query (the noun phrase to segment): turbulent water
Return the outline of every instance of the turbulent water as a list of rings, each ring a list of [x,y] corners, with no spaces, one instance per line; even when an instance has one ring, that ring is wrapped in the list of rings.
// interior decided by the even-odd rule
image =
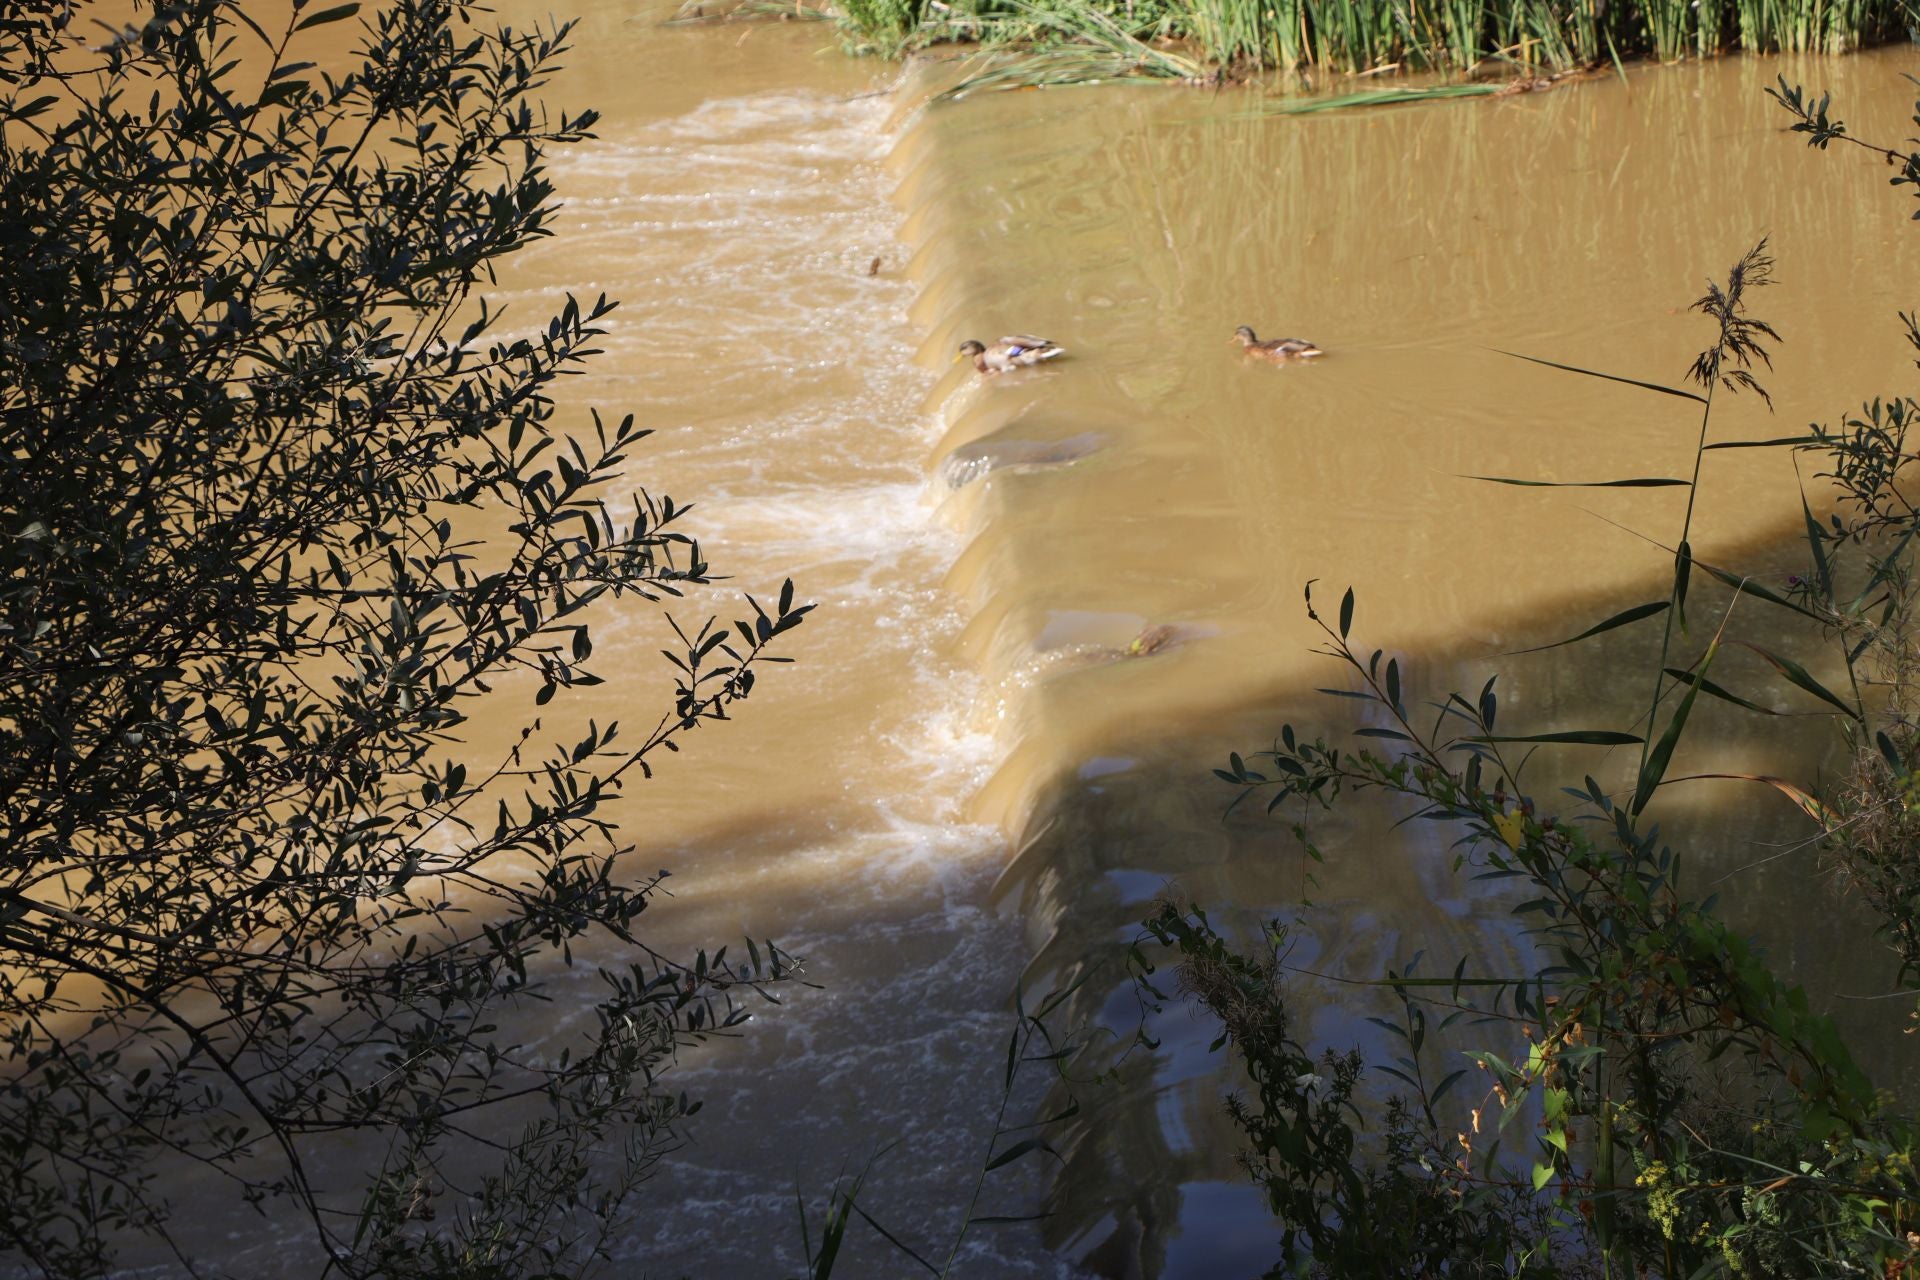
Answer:
[[[620,1260],[655,1275],[777,1275],[801,1270],[800,1195],[817,1219],[837,1178],[866,1173],[868,1209],[924,1252],[943,1252],[958,1225],[1001,1098],[997,1065],[1010,1029],[1009,995],[1024,960],[1017,919],[989,908],[989,889],[1007,859],[1004,835],[964,811],[995,765],[994,704],[976,674],[948,656],[965,616],[941,582],[966,541],[945,519],[925,463],[944,431],[906,314],[914,296],[884,161],[895,143],[894,96],[871,86],[875,67],[821,69],[779,28],[664,33],[608,18],[614,35],[659,61],[640,85],[639,119],[614,107],[600,139],[560,157],[554,175],[568,202],[561,236],[520,256],[498,299],[535,315],[560,292],[624,299],[593,372],[569,400],[637,411],[657,432],[634,460],[635,479],[697,506],[689,521],[729,588],[771,597],[788,574],[817,609],[735,724],[707,735],[615,815],[638,845],[637,863],[676,872],[647,940],[671,949],[766,937],[804,958],[813,989],[790,993],[737,1039],[686,1055],[669,1082],[706,1102],[683,1148],[646,1189],[637,1230],[618,1247]],[[626,634],[616,613],[597,631],[631,679],[614,685],[608,714],[671,690],[642,611]],[[1033,1235],[1005,1230],[970,1241],[962,1254],[990,1275],[1054,1275],[1061,1267]],[[843,1266],[883,1274],[894,1264],[868,1231]],[[740,608],[720,591],[678,612]],[[772,67],[751,57],[753,42],[780,42]]]
[[[1129,1036],[1138,1022],[1120,956],[1152,899],[1175,891],[1243,920],[1313,897],[1292,960],[1308,968],[1372,977],[1424,946],[1436,957],[1509,946],[1506,909],[1452,874],[1444,835],[1343,818],[1318,832],[1335,857],[1313,880],[1284,830],[1251,816],[1225,821],[1210,765],[1270,738],[1284,719],[1342,729],[1349,711],[1312,693],[1339,674],[1313,655],[1301,586],[1356,587],[1363,640],[1396,650],[1413,684],[1433,693],[1502,671],[1509,716],[1537,728],[1629,718],[1626,695],[1561,656],[1493,662],[1660,592],[1678,513],[1671,494],[1491,490],[1464,475],[1597,479],[1690,466],[1693,420],[1634,393],[1511,361],[1498,348],[1674,381],[1706,337],[1685,304],[1764,233],[1772,235],[1783,281],[1758,306],[1784,330],[1771,422],[1754,400],[1727,409],[1726,435],[1784,435],[1889,386],[1907,367],[1893,316],[1920,256],[1884,174],[1847,156],[1806,156],[1759,91],[1781,66],[1757,61],[1656,69],[1509,101],[1288,119],[1260,95],[1125,86],[983,97],[921,109],[927,77],[833,53],[828,29],[803,23],[660,28],[662,13],[591,3],[553,99],[603,111],[599,138],[554,158],[565,207],[558,235],[521,254],[494,296],[530,324],[568,292],[622,299],[600,358],[564,391],[566,413],[635,411],[656,432],[632,461],[634,483],[697,503],[689,522],[730,589],[772,596],[788,575],[818,608],[734,724],[707,732],[615,813],[640,865],[674,870],[646,936],[667,951],[768,936],[807,958],[812,987],[681,1062],[671,1082],[707,1100],[618,1251],[634,1275],[777,1276],[801,1269],[796,1191],[818,1212],[836,1177],[868,1172],[863,1204],[922,1253],[943,1253],[966,1206],[998,1105],[1014,983],[1089,979],[1072,1014]],[[1256,1272],[1273,1261],[1273,1228],[1235,1169],[1205,1027],[1181,1014],[1096,1095],[1050,1190],[1019,1170],[990,1180],[987,1212],[1055,1211],[1043,1226],[986,1228],[970,1236],[961,1275],[1213,1276]],[[1719,826],[1712,877],[1828,1001],[1874,987],[1842,938],[1791,927],[1812,891],[1787,810],[1707,790],[1674,801],[1668,821]],[[1717,454],[1693,542],[1758,566],[1783,566],[1798,506],[1784,454]],[[647,613],[612,608],[595,629],[608,681],[594,711],[652,722],[672,688]],[[1836,90],[1867,132],[1900,135],[1905,52],[1784,68]],[[1020,331],[1048,333],[1071,350],[1057,366],[986,382],[947,361],[957,341]],[[1805,764],[1703,706],[1692,763]],[[1371,1044],[1351,989],[1309,985],[1296,1002],[1303,1031]],[[1227,341],[1238,323],[1328,348],[1310,368],[1247,366]],[[846,1275],[907,1275],[912,1268],[861,1225]],[[1572,763],[1610,777],[1626,765],[1595,753]]]

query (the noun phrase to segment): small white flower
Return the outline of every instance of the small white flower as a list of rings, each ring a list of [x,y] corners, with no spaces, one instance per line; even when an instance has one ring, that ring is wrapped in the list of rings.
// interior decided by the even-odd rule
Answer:
[[[1309,1092],[1324,1083],[1322,1077],[1310,1071],[1295,1078],[1294,1082],[1296,1087]]]

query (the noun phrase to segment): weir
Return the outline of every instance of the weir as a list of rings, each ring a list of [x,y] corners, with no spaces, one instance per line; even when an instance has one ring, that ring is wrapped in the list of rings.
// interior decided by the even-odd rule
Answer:
[[[1355,587],[1360,641],[1392,650],[1421,698],[1478,687],[1494,670],[1516,731],[1629,724],[1644,693],[1605,688],[1565,652],[1506,659],[1663,591],[1671,492],[1498,490],[1467,475],[1581,479],[1661,473],[1690,457],[1693,420],[1630,391],[1516,362],[1493,348],[1677,382],[1705,337],[1685,304],[1765,232],[1784,281],[1758,304],[1784,328],[1772,420],[1755,401],[1730,404],[1718,432],[1781,436],[1881,388],[1907,367],[1893,313],[1920,249],[1871,166],[1824,165],[1808,182],[1774,180],[1803,159],[1760,92],[1782,64],[1754,59],[1655,69],[1528,98],[1287,119],[1257,94],[1114,85],[925,104],[934,74],[842,59],[827,28],[787,23],[666,30],[610,1],[591,5],[557,99],[602,108],[601,138],[555,158],[568,209],[557,236],[519,256],[499,302],[604,291],[625,301],[596,368],[566,389],[568,405],[638,412],[658,432],[632,463],[635,480],[693,502],[705,553],[738,589],[771,596],[787,576],[819,607],[733,732],[706,736],[614,811],[639,867],[676,873],[644,933],[670,954],[754,935],[806,956],[812,982],[735,1039],[690,1052],[670,1082],[707,1101],[618,1256],[655,1274],[772,1275],[800,1270],[796,1189],[818,1216],[836,1177],[866,1173],[861,1204],[927,1257],[944,1254],[987,1149],[1017,981],[1033,993],[1085,976],[1064,1019],[1113,1029],[1117,1081],[1093,1094],[1058,1166],[1024,1163],[991,1176],[986,1213],[1053,1212],[1044,1225],[976,1229],[957,1275],[1200,1276],[1257,1272],[1274,1261],[1272,1221],[1237,1171],[1208,1030],[1180,1009],[1146,1024],[1162,1047],[1121,1053],[1140,1021],[1124,954],[1156,896],[1178,894],[1234,927],[1297,914],[1294,945],[1296,1024],[1312,1043],[1379,1051],[1377,977],[1422,949],[1439,972],[1463,955],[1496,972],[1520,953],[1507,903],[1453,870],[1449,833],[1372,818],[1314,819],[1328,862],[1309,863],[1282,821],[1236,812],[1210,768],[1267,743],[1285,720],[1335,738],[1355,726],[1353,706],[1315,693],[1340,673],[1316,655],[1300,592],[1311,577],[1323,609]],[[1677,834],[1714,826],[1712,878],[1816,989],[1846,943],[1791,929],[1815,881],[1806,860],[1739,872],[1799,831],[1785,803],[1705,788],[1664,802]],[[1719,454],[1704,486],[1697,548],[1783,576],[1798,516],[1784,454]],[[1905,118],[1896,57],[1785,66],[1846,96],[1863,124]],[[1802,769],[1727,709],[1702,706],[1691,766]],[[949,358],[959,340],[1042,333],[1070,349],[1058,364],[984,381]],[[1319,342],[1331,354],[1308,368],[1247,365],[1229,339],[1237,324]],[[847,1274],[906,1274],[899,1255],[856,1226]],[[1540,766],[1620,782],[1627,756],[1581,748]],[[623,637],[638,682],[656,645],[637,613]],[[656,690],[610,682],[595,703],[604,717]]]
[[[1160,1051],[1120,1053],[1139,1021],[1124,953],[1157,896],[1194,902],[1244,930],[1271,914],[1292,920],[1293,1014],[1309,1043],[1391,1057],[1368,1016],[1393,1013],[1391,997],[1365,984],[1424,955],[1424,972],[1517,972],[1526,951],[1506,898],[1454,867],[1453,832],[1344,813],[1312,819],[1329,862],[1309,863],[1281,817],[1223,813],[1231,794],[1208,770],[1273,739],[1283,721],[1337,739],[1368,722],[1314,689],[1342,675],[1321,656],[1300,595],[1309,578],[1325,615],[1353,585],[1363,646],[1388,648],[1423,702],[1477,689],[1494,672],[1512,732],[1632,727],[1646,692],[1600,685],[1585,650],[1500,657],[1561,639],[1663,590],[1681,505],[1670,490],[1516,490],[1472,481],[1476,474],[1570,480],[1669,474],[1692,457],[1691,406],[1513,361],[1503,350],[1677,384],[1707,333],[1691,299],[1764,233],[1783,279],[1754,305],[1783,327],[1771,416],[1756,398],[1716,406],[1715,440],[1787,435],[1888,383],[1907,363],[1886,281],[1911,279],[1913,237],[1869,166],[1781,182],[1799,156],[1762,89],[1779,74],[1832,88],[1862,119],[1906,114],[1899,52],[1835,62],[1745,59],[1658,69],[1510,102],[1283,119],[1258,95],[1117,86],[981,97],[929,107],[894,148],[924,364],[941,366],[958,339],[1034,331],[1068,346],[1068,360],[989,380],[954,375],[931,471],[961,486],[944,509],[971,540],[944,579],[970,615],[955,647],[999,703],[998,766],[969,806],[1009,836],[995,901],[1018,912],[1032,953],[1027,990],[1086,980],[1068,1016],[1117,1031],[1122,1081],[1095,1095],[1053,1190],[1046,1241],[1101,1276],[1252,1274],[1274,1261],[1271,1222],[1231,1162],[1239,1140],[1221,1113],[1222,1061],[1184,1009],[1147,1020]],[[1896,1063],[1898,1029],[1858,1000],[1860,955],[1846,931],[1800,928],[1809,893],[1837,919],[1850,910],[1795,843],[1807,833],[1784,801],[1711,782],[1662,798],[1669,832],[1696,849],[1698,872],[1878,1061]],[[1696,519],[1695,552],[1783,582],[1796,568],[1796,483],[1784,454],[1738,450],[1711,455]],[[1687,746],[1687,771],[1746,770],[1812,778],[1828,764],[1719,706]],[[1227,342],[1238,323],[1315,340],[1333,354],[1309,367],[1247,366]],[[1631,786],[1632,753],[1565,747],[1536,769]],[[1611,651],[1639,653],[1659,637],[1621,632]],[[1871,322],[1850,308],[1861,297],[1886,299]]]
[[[285,79],[347,57],[357,5],[297,6],[264,85],[244,61],[202,77],[239,8],[157,12],[87,58],[171,60],[182,100],[55,134],[10,187],[30,250],[5,315],[51,317],[4,340],[21,379],[14,603],[17,882],[0,901],[12,961],[10,1270],[139,1276],[555,1272],[755,1279],[809,1274],[830,1217],[849,1228],[833,1276],[1191,1280],[1278,1273],[1283,1197],[1331,1181],[1340,1241],[1315,1240],[1316,1275],[1507,1268],[1565,1229],[1572,1273],[1789,1274],[1801,1248],[1829,1269],[1894,1274],[1915,1257],[1912,1120],[1881,1129],[1882,1088],[1912,1111],[1914,990],[1820,851],[1895,899],[1920,830],[1911,504],[1868,531],[1823,522],[1848,490],[1878,518],[1912,454],[1906,413],[1847,460],[1780,447],[1913,379],[1920,241],[1900,192],[1920,155],[1810,156],[1764,91],[1778,80],[1831,91],[1862,138],[1906,130],[1910,47],[1844,59],[1702,59],[1391,109],[1324,111],[1221,76],[943,98],[977,62],[855,60],[809,9],[668,22],[674,0],[589,0],[545,96],[558,132],[517,111],[505,175],[467,172],[530,58],[438,23],[546,24],[550,0],[412,14],[349,84]],[[1747,299],[1771,358],[1704,397],[1668,390],[1740,346],[1741,314],[1705,282],[1778,261],[1778,282]],[[1257,958],[1177,966],[1147,931],[1168,910]],[[1015,332],[1046,335],[1067,358],[990,377],[953,355]],[[1337,806],[1245,795],[1248,766],[1349,788]],[[1261,1166],[1237,1071],[1292,1091]],[[630,415],[648,430],[598,466],[568,445]],[[71,107],[0,102],[22,138]],[[1046,1006],[1048,1053],[1019,1060],[1029,1011]],[[1325,771],[1295,737],[1354,749]],[[1421,1100],[1412,1150],[1396,1079]],[[1565,822],[1618,833],[1614,858]]]

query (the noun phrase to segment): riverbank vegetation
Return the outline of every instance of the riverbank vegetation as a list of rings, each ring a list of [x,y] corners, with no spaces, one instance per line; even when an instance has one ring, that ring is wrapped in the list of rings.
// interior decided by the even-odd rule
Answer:
[[[1513,725],[1494,678],[1477,690],[1424,692],[1407,685],[1393,656],[1356,645],[1365,607],[1348,591],[1332,609],[1309,587],[1307,607],[1343,677],[1334,691],[1361,714],[1357,749],[1285,725],[1270,749],[1231,757],[1217,773],[1246,801],[1286,820],[1316,859],[1342,856],[1314,845],[1315,813],[1366,802],[1445,830],[1454,872],[1510,891],[1528,941],[1519,964],[1470,953],[1421,971],[1417,956],[1367,982],[1397,1006],[1374,1022],[1394,1047],[1385,1061],[1303,1042],[1292,1017],[1287,935],[1312,919],[1274,920],[1252,945],[1219,931],[1193,903],[1163,902],[1133,952],[1138,982],[1152,1001],[1187,1001],[1213,1018],[1252,1087],[1228,1103],[1249,1172],[1279,1223],[1275,1275],[1785,1276],[1910,1274],[1920,1262],[1920,1124],[1882,1088],[1802,990],[1779,978],[1768,955],[1729,925],[1720,903],[1655,823],[1674,788],[1748,787],[1777,803],[1786,847],[1817,847],[1878,918],[1887,953],[1862,945],[1862,969],[1894,974],[1884,1017],[1913,1026],[1920,993],[1920,762],[1914,714],[1920,647],[1914,616],[1920,512],[1909,500],[1916,399],[1896,390],[1839,423],[1764,441],[1719,438],[1712,422],[1715,397],[1764,392],[1775,334],[1760,310],[1773,265],[1763,242],[1695,303],[1711,333],[1684,386],[1642,381],[1611,370],[1557,368],[1637,386],[1698,424],[1690,459],[1673,473],[1610,478],[1602,484],[1688,489],[1679,527],[1642,535],[1664,549],[1667,591],[1604,618],[1568,619],[1566,645],[1589,646],[1626,628],[1659,628],[1644,671],[1601,658],[1609,680],[1643,689],[1647,713],[1636,725]],[[1728,449],[1790,450],[1824,485],[1782,495],[1804,527],[1804,567],[1789,576],[1714,561],[1691,545],[1695,503],[1711,453]],[[1683,775],[1690,719],[1709,700],[1836,735],[1849,767],[1826,785],[1724,767]],[[1854,142],[1897,164],[1896,184],[1916,186],[1920,156],[1855,141],[1820,101],[1782,82],[1774,95],[1815,147]],[[1633,759],[1550,794],[1531,780],[1554,767],[1540,755],[1603,747]],[[1825,658],[1797,661],[1778,637],[1795,630]],[[1527,477],[1479,477],[1488,484],[1538,484]],[[1900,317],[1917,353],[1920,320]]]
[[[541,167],[550,150],[591,136],[594,114],[549,113],[536,97],[565,50],[569,27],[504,30],[450,0],[292,5],[272,29],[236,0],[196,0],[129,10],[59,1],[12,6],[0,34],[0,471],[0,1026],[0,1270],[66,1278],[128,1273],[135,1265],[182,1273],[501,1277],[576,1274],[605,1254],[641,1182],[695,1104],[656,1081],[677,1046],[731,1025],[793,970],[773,946],[666,957],[637,934],[664,872],[627,866],[605,808],[690,733],[730,717],[806,610],[789,587],[730,626],[656,623],[666,645],[655,720],[632,727],[590,717],[596,607],[624,597],[629,627],[714,579],[678,501],[642,489],[633,461],[648,432],[628,416],[560,421],[554,387],[593,355],[613,302],[580,300],[507,329],[479,295],[499,262],[550,233],[556,196]],[[511,749],[483,759],[461,740],[480,696]],[[527,1018],[571,969],[569,1018],[534,1026]]]
[[[1734,51],[1838,53],[1908,36],[1914,22],[1899,0],[1338,0],[836,0],[834,11],[853,49],[893,57],[959,42],[1006,55],[988,79],[967,84],[1053,83],[1130,76],[1212,82],[1269,70],[1315,69],[1341,73],[1436,72],[1508,79],[1608,65],[1639,56],[1665,61]]]

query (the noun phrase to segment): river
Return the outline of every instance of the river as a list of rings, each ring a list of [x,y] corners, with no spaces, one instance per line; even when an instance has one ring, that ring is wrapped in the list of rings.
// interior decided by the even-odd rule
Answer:
[[[818,1211],[835,1177],[870,1169],[862,1204],[920,1251],[944,1253],[991,1135],[1015,984],[1090,977],[1071,1015],[1130,1035],[1137,1017],[1118,957],[1156,895],[1174,891],[1242,922],[1308,898],[1296,962],[1367,977],[1423,948],[1436,958],[1514,945],[1506,906],[1453,875],[1444,836],[1344,818],[1317,831],[1334,855],[1313,882],[1282,824],[1221,811],[1229,796],[1209,768],[1293,722],[1343,730],[1350,712],[1312,691],[1339,675],[1313,648],[1301,588],[1356,589],[1360,638],[1398,653],[1413,688],[1476,688],[1498,665],[1509,718],[1535,729],[1629,720],[1637,700],[1565,653],[1494,661],[1664,592],[1665,556],[1641,537],[1674,537],[1682,501],[1661,490],[1516,490],[1464,480],[1471,474],[1576,479],[1671,473],[1691,464],[1693,418],[1641,393],[1518,362],[1504,350],[1677,382],[1708,333],[1686,304],[1764,234],[1782,280],[1754,305],[1781,328],[1771,417],[1753,396],[1723,407],[1717,435],[1782,436],[1896,386],[1909,364],[1893,312],[1912,305],[1920,245],[1882,171],[1852,155],[1810,155],[1760,91],[1780,71],[1831,89],[1862,134],[1905,136],[1908,50],[1792,65],[1756,58],[1653,68],[1514,99],[1287,117],[1260,93],[1117,85],[923,102],[944,71],[843,58],[829,26],[798,21],[663,27],[656,8],[574,0],[584,20],[553,100],[603,111],[599,139],[556,156],[560,234],[519,255],[496,296],[530,317],[565,291],[623,299],[601,357],[565,403],[636,413],[657,432],[633,462],[636,482],[690,501],[707,556],[743,590],[772,595],[788,575],[819,608],[733,727],[706,734],[617,812],[638,866],[675,871],[647,937],[668,949],[766,936],[805,956],[812,988],[761,1014],[741,1038],[689,1052],[671,1082],[708,1100],[619,1250],[636,1275],[775,1276],[800,1270],[796,1190]],[[1206,1028],[1183,1015],[1155,1023],[1164,1045],[1099,1094],[1050,1186],[1033,1170],[991,1183],[994,1213],[1053,1209],[1045,1225],[982,1228],[969,1236],[959,1275],[1198,1276],[1251,1274],[1274,1260],[1274,1232],[1233,1163]],[[1662,801],[1676,830],[1713,833],[1706,872],[1798,976],[1872,1038],[1844,999],[1873,989],[1855,932],[1805,929],[1807,895],[1840,912],[1783,802],[1705,786]],[[1787,454],[1750,450],[1713,455],[1693,536],[1697,552],[1788,573],[1798,513]],[[644,625],[603,611],[604,715],[658,708],[665,685]],[[1810,762],[1717,706],[1700,712],[1691,764],[1805,769]],[[956,342],[1025,330],[1070,350],[1056,366],[987,381],[948,361]],[[1332,1041],[1376,1044],[1363,998],[1329,987],[1301,991],[1303,1024]],[[1289,369],[1243,363],[1228,340],[1237,324],[1318,341],[1329,358]],[[873,1233],[858,1226],[846,1275],[908,1274]],[[1598,751],[1568,756],[1570,775],[1631,767]]]

